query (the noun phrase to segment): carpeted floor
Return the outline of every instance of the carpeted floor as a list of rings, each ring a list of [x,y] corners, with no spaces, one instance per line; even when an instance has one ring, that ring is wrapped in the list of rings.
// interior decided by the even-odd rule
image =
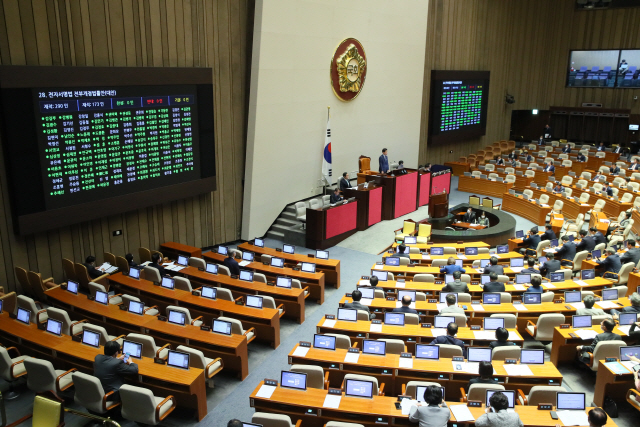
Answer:
[[[168,426],[191,426],[196,424],[209,427],[224,427],[229,419],[235,418],[249,422],[254,411],[249,405],[249,395],[263,378],[279,378],[280,371],[288,369],[287,355],[300,339],[310,340],[315,331],[315,326],[326,313],[335,313],[339,300],[344,293],[353,290],[360,276],[369,272],[372,264],[380,258],[376,255],[393,241],[393,230],[401,227],[403,217],[392,221],[383,222],[363,232],[360,232],[330,249],[330,257],[341,261],[341,287],[338,291],[332,287],[325,288],[325,302],[322,307],[313,302],[306,303],[306,320],[301,326],[291,320],[281,319],[281,345],[276,349],[257,343],[250,343],[249,348],[249,375],[243,382],[230,375],[222,374],[215,377],[215,389],[207,389],[208,415],[202,422],[197,423],[188,411],[175,411],[161,424]],[[586,392],[587,402],[591,402],[595,380],[595,375],[570,365],[560,367],[563,377],[563,384],[568,390]],[[21,394],[17,399],[5,402],[9,423],[30,412],[34,395],[23,386],[18,386]],[[638,412],[624,402],[618,402],[620,417],[613,420],[619,427],[630,427],[640,425]],[[469,193],[457,192],[457,178],[453,179],[450,200],[451,205],[467,202]],[[88,420],[68,414],[65,420],[68,427],[76,427],[88,424]],[[534,224],[515,215],[518,225],[517,229],[528,229]],[[426,206],[406,217],[418,219],[426,218]],[[115,419],[124,427],[133,427],[135,423],[119,418]],[[282,242],[266,239],[266,245],[270,247],[281,247]],[[528,340],[523,344],[527,347],[541,347],[537,341]],[[304,254],[313,252],[305,248],[297,247],[295,252]],[[7,384],[0,379],[0,389],[7,390]],[[83,410],[71,400],[67,406]],[[493,203],[501,203],[500,199]],[[547,360],[549,347],[547,346]]]

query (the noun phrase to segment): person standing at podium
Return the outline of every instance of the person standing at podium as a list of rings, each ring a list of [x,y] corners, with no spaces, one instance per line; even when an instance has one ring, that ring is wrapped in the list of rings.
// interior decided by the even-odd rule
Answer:
[[[387,149],[383,147],[381,156],[379,158],[379,172],[382,173],[389,173],[390,170],[388,157],[387,154]]]
[[[340,179],[339,186],[340,191],[344,191],[344,190],[352,187],[349,180],[349,176],[347,172],[345,172],[342,174],[342,178]]]

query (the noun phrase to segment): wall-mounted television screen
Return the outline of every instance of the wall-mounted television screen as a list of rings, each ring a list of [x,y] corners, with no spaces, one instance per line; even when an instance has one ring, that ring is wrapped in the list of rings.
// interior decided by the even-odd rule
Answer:
[[[490,71],[448,71],[432,70],[431,79],[429,141],[433,144],[441,144],[479,137],[486,134],[487,113]]]
[[[613,88],[629,88],[640,87],[640,81],[637,77],[640,73],[640,49],[629,50],[611,49],[609,50],[576,50],[570,51],[566,85],[568,87]]]

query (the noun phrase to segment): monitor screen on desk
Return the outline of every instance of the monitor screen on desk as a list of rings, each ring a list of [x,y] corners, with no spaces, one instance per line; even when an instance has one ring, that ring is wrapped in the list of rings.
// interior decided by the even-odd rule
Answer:
[[[595,277],[595,269],[584,269],[586,270],[581,270],[581,279],[584,280],[594,279]]]
[[[17,320],[23,323],[28,325],[30,322],[31,316],[31,312],[30,310],[19,307],[17,309]]]
[[[375,289],[372,287],[357,287],[357,290],[361,292],[362,294],[362,298],[367,299],[374,299],[375,297]]]
[[[163,277],[161,282],[161,286],[164,288],[169,289],[174,289],[175,283],[174,284],[174,279],[170,277]]]
[[[329,258],[329,251],[320,250],[316,250],[316,257],[317,259],[328,260]]]
[[[254,254],[251,252],[243,252],[242,259],[244,261],[253,262],[254,260]]]
[[[180,352],[172,350],[168,351],[167,365],[169,366],[187,370],[189,369],[190,354],[188,353]]]
[[[303,373],[287,371],[281,371],[281,387],[302,390],[306,390],[307,386],[307,374]]]
[[[637,313],[620,313],[619,316],[619,324],[622,325],[630,325],[636,322],[637,322]]]
[[[538,261],[540,265],[544,265],[547,261],[547,257],[540,257],[539,256]]]
[[[541,304],[541,298],[542,294],[540,293],[524,293],[523,296],[523,303],[526,304]]]
[[[206,267],[205,271],[208,273],[214,274],[218,274],[218,265],[216,264],[210,263],[206,263]]]
[[[603,289],[602,294],[602,296],[603,300],[607,301],[616,300],[618,299],[618,290],[616,289]]]
[[[292,279],[287,277],[282,277],[278,276],[276,280],[276,287],[291,289],[292,285]]]
[[[445,292],[441,291],[439,295],[439,303],[443,304],[447,303],[446,301],[446,297],[451,294],[452,295],[456,296],[455,297],[456,305],[458,301],[458,293],[454,292]]]
[[[463,260],[459,259],[457,259],[454,261],[456,266],[463,268]]]
[[[127,354],[134,358],[141,359],[142,355],[142,348],[143,344],[131,341],[125,339],[123,342],[122,353]]]
[[[144,312],[144,305],[142,302],[136,301],[130,301],[128,307],[128,311],[135,314],[142,315]]]
[[[336,337],[334,336],[318,334],[314,334],[314,348],[317,348],[331,350],[336,350]]]
[[[364,339],[363,342],[363,354],[380,355],[386,355],[386,341],[368,340]]]
[[[524,234],[523,230],[519,230],[517,231],[516,232],[516,239],[520,239],[524,238]]]
[[[338,308],[338,311],[337,316],[338,320],[356,322],[357,320],[357,310],[355,309],[342,308]]]
[[[433,255],[444,255],[444,248],[442,247],[434,247],[430,249],[430,254]]]
[[[521,349],[520,364],[545,364],[544,357],[544,349]]]
[[[140,273],[141,269],[137,267],[130,267],[129,270],[129,277],[136,279],[139,279],[140,277]]]
[[[345,395],[348,396],[366,398],[373,398],[373,389],[374,383],[370,381],[363,381],[351,379],[347,379],[345,382]]]
[[[400,313],[386,312],[384,318],[384,323],[387,325],[400,326],[404,326],[405,322],[405,317],[404,313]]]
[[[217,253],[223,255],[227,255],[228,253],[228,248],[225,246],[219,246],[217,249]]]
[[[480,266],[481,268],[485,268],[486,266],[490,264],[490,259],[481,259],[480,262]]]
[[[380,280],[378,281],[385,281],[385,283],[388,279],[388,273],[385,271],[376,270],[372,270],[371,275],[376,277]]]
[[[565,276],[563,272],[554,272],[550,273],[550,278],[551,282],[561,282],[565,280]]]
[[[217,289],[213,287],[205,286],[204,285],[201,289],[201,295],[202,297],[214,300],[217,298]]]
[[[486,330],[495,330],[499,328],[504,328],[505,326],[505,320],[504,318],[496,317],[483,317],[483,329]]]
[[[501,294],[499,293],[483,293],[483,298],[482,303],[485,304],[500,304],[501,302]]]
[[[491,396],[498,391],[506,396],[508,400],[508,408],[512,410],[515,406],[515,398],[516,392],[512,390],[486,390],[486,402],[488,407],[488,403],[489,404]]]
[[[62,330],[62,322],[49,318],[47,321],[46,327],[46,331],[57,336],[61,336]]]
[[[232,324],[231,322],[215,319],[213,321],[212,328],[213,332],[230,336],[232,333]]]
[[[482,275],[481,276],[481,284],[483,285],[490,282],[490,275],[488,274],[484,274]]]
[[[240,271],[239,279],[243,281],[249,282],[253,282],[253,271],[243,270]]]
[[[99,348],[100,344],[100,333],[85,328],[83,331],[82,339],[82,343],[96,348]]]
[[[491,360],[491,356],[492,350],[488,347],[467,347],[467,360],[470,362],[479,362],[483,361],[490,362]]]
[[[282,258],[272,257],[270,261],[270,265],[274,267],[283,268],[284,266],[284,259]]]
[[[287,244],[284,244],[282,250],[285,253],[290,254],[294,254],[295,252],[295,246]]]
[[[188,264],[188,257],[181,255],[179,255],[177,260],[177,264],[181,265],[182,266],[187,266]]]
[[[301,266],[301,271],[308,273],[315,273],[316,271],[316,264],[312,263],[307,263],[303,262]]]
[[[585,393],[558,392],[557,397],[556,410],[580,410],[584,411],[586,408],[586,404]]]
[[[591,253],[593,259],[597,259],[601,257],[601,250],[593,250]]]
[[[496,248],[498,254],[504,254],[509,253],[509,246],[507,245],[497,245]]]
[[[108,293],[100,291],[96,291],[95,296],[95,301],[104,305],[108,305],[109,301]]]
[[[415,236],[405,236],[404,239],[404,243],[405,245],[410,244],[417,244],[417,237]]]
[[[67,291],[77,295],[79,285],[78,282],[72,280],[68,280],[67,285]]]
[[[263,308],[263,298],[260,296],[250,295],[246,295],[246,306],[249,307],[261,309]]]
[[[572,318],[572,327],[575,328],[590,328],[592,325],[592,316],[590,315],[573,315]]]
[[[582,301],[581,291],[565,291],[564,294],[564,298],[566,303],[577,303]]]
[[[434,327],[437,328],[447,328],[448,323],[455,323],[455,317],[449,316],[445,316],[438,315],[434,316]]]
[[[416,352],[415,357],[417,358],[424,359],[439,360],[439,346],[435,345],[428,345],[416,344]]]
[[[416,399],[420,402],[425,402],[424,397],[425,391],[426,393],[427,386],[417,386],[416,389]],[[444,401],[445,397],[445,388],[443,387],[439,387],[441,391],[442,398]]]
[[[186,317],[184,313],[177,311],[171,310],[167,310],[168,314],[168,322],[174,324],[184,326],[186,323]]]
[[[400,264],[400,258],[398,257],[386,257],[385,260],[385,265],[390,266],[399,266]]]
[[[521,284],[530,283],[531,281],[531,274],[517,274],[516,277],[516,284]]]
[[[524,258],[512,258],[510,261],[510,267],[514,267],[516,268],[520,267],[524,267]]]
[[[558,246],[558,239],[554,239],[550,241],[550,245],[551,247],[555,247]]]
[[[477,255],[478,253],[478,248],[476,247],[465,247],[465,255]]]
[[[622,346],[624,347],[620,347],[620,358],[619,356],[620,361],[629,361],[631,356],[633,356],[637,358],[640,358],[640,346]]]
[[[254,241],[254,246],[255,246],[259,247],[264,248],[265,244],[263,239],[255,238]]]
[[[401,301],[405,296],[409,296],[410,297],[412,302],[415,302],[416,300],[416,291],[398,290],[398,300]]]

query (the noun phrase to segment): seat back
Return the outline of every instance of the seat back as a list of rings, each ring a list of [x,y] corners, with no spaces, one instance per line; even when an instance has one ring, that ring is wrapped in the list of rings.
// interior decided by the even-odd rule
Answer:
[[[234,301],[234,299],[232,293],[229,289],[218,287],[216,287],[216,298],[219,299],[229,301]],[[293,283],[292,286],[293,288]]]
[[[611,289],[617,289],[618,291],[618,298],[622,298],[626,296],[628,291],[628,287],[626,286],[615,286],[610,288]]]
[[[37,314],[39,310],[38,309],[34,300],[33,299],[23,295],[18,295],[17,300],[17,304],[18,308],[23,308],[31,311],[31,315],[30,322],[35,324],[37,320]]]
[[[569,186],[572,184],[573,180],[574,179],[570,176],[564,176],[562,179],[561,184],[564,186]]]
[[[263,307],[266,308],[272,309],[276,309],[277,307],[276,303],[273,297],[264,295],[261,295],[263,302]],[[367,319],[368,321],[368,316]]]
[[[405,319],[405,324],[412,325],[417,325],[421,322],[420,321],[419,315],[412,313],[405,313],[404,317]]]
[[[541,296],[541,302],[553,302],[555,296],[554,292],[548,291],[547,292],[543,292]]]
[[[206,267],[206,263],[203,258],[194,257],[190,257],[188,263],[188,265],[199,269],[203,269],[203,271]]]
[[[104,252],[103,255],[104,261],[109,263],[110,265],[114,266],[118,265],[116,263],[116,256],[113,254],[109,252]]]
[[[36,396],[33,405],[33,413],[31,423],[33,427],[55,427],[64,426],[64,403],[42,396]]]
[[[149,358],[155,358],[158,348],[153,337],[146,335],[134,333],[129,333],[126,337],[127,340],[142,344],[142,356]]]
[[[10,313],[16,313],[17,309],[17,296],[16,292],[11,292],[4,295],[0,296],[0,301],[2,301],[3,307],[3,311]]]
[[[542,194],[539,198],[540,203],[543,204],[548,204],[549,200],[549,196],[545,194]]]
[[[119,390],[122,403],[121,414],[125,419],[131,420],[140,423],[154,425],[159,421],[156,417],[156,405],[153,393],[148,389],[125,384]]]
[[[559,212],[562,210],[564,203],[562,200],[556,200],[553,207],[553,211],[558,212]]]
[[[185,320],[187,325],[191,323],[192,321],[191,314],[190,316],[190,311],[186,308],[178,306],[170,305],[169,304],[166,308],[166,312],[168,315],[169,310],[170,310],[182,313],[185,315]]]
[[[363,320],[365,321],[369,320],[370,316],[365,310],[357,310],[357,320]]]
[[[11,358],[8,352],[5,347],[0,346],[0,378],[4,379],[5,381],[10,382],[14,380],[14,378],[11,373],[11,367],[13,363]]]
[[[221,274],[228,276],[231,276],[230,271],[228,267],[223,265],[218,265],[218,273]]]
[[[386,342],[386,353],[389,354],[398,354],[398,355],[405,351],[405,345],[404,341],[397,339],[381,339],[383,338],[377,340]]]
[[[463,352],[461,347],[455,345],[445,344],[435,344],[440,347],[439,348],[439,352],[440,358],[451,358],[455,356],[463,356]]]
[[[489,384],[477,383],[470,385],[469,390],[467,394],[467,401],[481,401],[486,405],[486,390],[505,390],[504,386],[499,384]]]
[[[75,391],[74,396],[74,401],[79,405],[84,407],[90,411],[101,414],[105,413],[102,402],[105,394],[100,381],[97,377],[77,371],[72,374]]]
[[[155,283],[160,283],[162,280],[159,270],[153,267],[148,266],[144,266],[144,278]]]
[[[190,292],[192,291],[192,287],[189,279],[177,276],[175,276],[174,279],[175,289],[183,290],[184,291]]]
[[[505,328],[510,329],[515,329],[516,327],[517,320],[517,316],[516,314],[504,313],[496,313],[498,314],[493,314],[489,317],[505,318]]]
[[[232,334],[243,335],[245,331],[242,324],[240,320],[235,319],[222,316],[221,316],[217,318],[219,320],[228,322],[232,324]]]
[[[311,199],[309,202],[309,208],[312,209],[318,209],[322,207],[322,202],[318,199]]]
[[[139,254],[140,262],[142,263],[151,261],[151,251],[147,248],[143,247],[139,247]]]
[[[33,357],[24,360],[24,365],[27,372],[27,384],[28,388],[36,393],[42,393],[50,391],[55,391],[55,381],[57,377],[55,370],[51,362],[46,360],[34,358]]]
[[[351,341],[349,336],[342,334],[336,334],[328,333],[324,335],[326,335],[336,337],[336,349],[347,349],[351,347]]]
[[[413,280],[415,282],[427,282],[434,283],[435,281],[435,276],[431,274],[418,274],[414,275]]]
[[[529,189],[525,189],[523,192],[524,195],[527,195],[530,199],[533,198],[533,191]]]
[[[191,367],[202,369],[206,369],[207,363],[206,359],[203,352],[199,350],[191,348],[186,346],[181,345],[176,348],[177,352],[178,351],[190,354],[189,362]]]
[[[88,329],[94,332],[95,332],[99,333],[100,337],[100,346],[104,346],[110,339],[109,335],[104,327],[89,323],[83,323],[82,326],[83,330]]]
[[[619,352],[620,347],[628,345],[624,341],[618,340],[611,341],[604,341],[598,342],[596,346],[593,351],[593,363],[591,367],[591,371],[597,371],[599,365],[599,361],[611,357],[615,358],[619,357],[620,351]]]
[[[88,271],[85,265],[80,263],[76,263],[74,267],[76,274],[76,278],[79,284],[83,289],[88,291],[88,283],[92,280],[89,276]]]
[[[561,386],[533,386],[529,392],[527,400],[528,406],[536,406],[541,403],[547,403],[556,401],[556,397],[558,392],[566,392],[565,388]]]
[[[259,412],[255,412],[252,418],[252,423],[255,424],[261,425],[264,427],[293,427],[291,419],[288,415],[278,414]]]
[[[72,335],[71,326],[72,322],[68,314],[65,310],[53,307],[49,307],[45,310],[47,310],[47,314],[49,318],[56,320],[62,323],[61,328],[61,333],[65,335]]]
[[[511,293],[507,292],[501,292],[501,303],[510,303],[512,302],[512,298]]]
[[[579,199],[580,203],[583,204],[588,204],[590,198],[590,194],[588,193],[582,193]]]
[[[306,210],[307,206],[305,202],[298,202],[296,203],[295,204],[296,216],[299,217],[305,216],[306,214]]]
[[[426,301],[426,294],[422,292],[416,292],[416,301]]]
[[[492,360],[504,360],[507,358],[519,359],[521,355],[521,348],[517,346],[500,346],[502,347],[497,347],[493,349],[491,357]]]
[[[419,387],[423,387],[434,386],[441,387],[440,383],[425,381],[409,381],[406,385],[405,395],[408,395],[417,400],[420,398],[424,398],[424,396],[416,396],[418,386]]]
[[[68,259],[64,258],[62,260],[63,270],[68,281],[69,280],[77,281],[74,262]]]
[[[99,291],[103,292],[107,292],[106,288],[101,284],[99,283],[93,282],[89,282],[88,285],[89,294],[93,297],[95,298],[96,292]]]
[[[376,377],[364,375],[354,374],[346,374],[344,377],[345,388],[346,386],[346,382],[348,379],[360,381],[368,381],[373,383],[373,393],[371,393],[375,396],[379,394],[378,387],[378,381]]]
[[[21,267],[16,266],[14,269],[17,279],[20,284],[22,289],[22,293],[29,295],[35,295],[34,291],[32,290],[31,283],[29,282],[27,270]]]
[[[41,276],[37,273],[32,271],[28,271],[27,275],[33,295],[41,301],[45,301],[48,299],[45,293],[45,288]]]
[[[118,270],[124,274],[129,274],[129,264],[127,260],[123,257],[119,256],[116,256],[116,263],[115,265],[117,266]]]
[[[636,265],[632,262],[628,262],[623,265],[618,273],[619,277],[618,284],[626,284],[628,283],[629,275],[633,270],[635,266]]]
[[[467,327],[466,323],[467,319],[465,314],[457,313],[447,313],[447,316],[451,316],[455,317],[455,321],[458,327]]]
[[[322,366],[310,365],[303,365],[291,365],[290,371],[294,372],[305,373],[307,376],[307,386],[311,388],[321,389],[325,389],[324,382],[324,372]]]
[[[554,328],[566,322],[565,321],[565,316],[561,314],[557,313],[546,313],[539,316],[537,323],[537,329],[535,339],[545,341],[552,341]]]
[[[458,302],[461,303],[471,303],[471,295],[468,293],[458,293]]]

